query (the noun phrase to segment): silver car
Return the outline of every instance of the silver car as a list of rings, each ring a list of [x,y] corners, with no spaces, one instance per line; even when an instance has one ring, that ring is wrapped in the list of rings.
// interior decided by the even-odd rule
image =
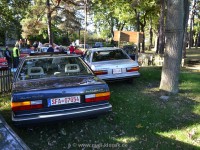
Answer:
[[[100,48],[94,48],[87,50],[84,56],[84,60],[91,68],[98,77],[104,80],[115,80],[128,79],[128,81],[132,82],[133,78],[136,77],[140,77],[139,68],[138,62],[135,61],[131,59],[129,55],[123,50],[119,48],[113,47],[102,47]]]

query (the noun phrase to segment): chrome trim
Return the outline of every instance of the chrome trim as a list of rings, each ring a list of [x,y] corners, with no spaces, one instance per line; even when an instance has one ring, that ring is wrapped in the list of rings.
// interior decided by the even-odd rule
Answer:
[[[69,113],[62,113],[58,114],[46,115],[39,115],[39,117],[28,118],[26,119],[22,119],[18,118],[20,119],[13,118],[13,113],[12,116],[12,121],[18,122],[18,121],[35,120],[45,118],[49,118],[63,116],[67,116],[73,114],[87,113],[88,112],[100,110],[105,109],[109,109],[113,107],[110,105],[109,106],[96,109],[92,109],[84,111],[73,112]]]
[[[110,103],[102,103],[104,104],[100,104],[88,106],[85,106],[73,108],[68,109],[70,108],[66,109],[65,109],[53,111],[42,112],[34,113],[27,114],[17,115],[20,117],[28,116],[42,114],[48,114],[54,112],[54,113],[59,112],[67,111],[76,110],[84,108],[97,107],[98,106],[107,105]],[[46,108],[50,108],[52,107],[48,107]]]

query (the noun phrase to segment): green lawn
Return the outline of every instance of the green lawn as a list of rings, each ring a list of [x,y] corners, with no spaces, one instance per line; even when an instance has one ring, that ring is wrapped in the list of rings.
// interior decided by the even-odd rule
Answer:
[[[188,149],[200,149],[199,144],[200,146],[200,72],[192,72],[186,69],[183,69],[180,77],[180,90],[179,94],[170,96],[168,101],[161,100],[160,97],[164,94],[159,92],[158,85],[159,87],[161,68],[159,67],[151,67],[147,68],[141,68],[141,77],[136,79],[133,84],[122,82],[109,83],[111,94],[111,98],[110,102],[113,107],[112,113],[94,119],[90,119],[69,121],[65,121],[58,123],[29,128],[17,128],[12,125],[10,114],[10,96],[0,98],[1,113],[7,122],[32,150],[37,150],[76,149],[93,149],[90,147],[104,149],[138,149],[151,150],[155,149],[159,150]]]

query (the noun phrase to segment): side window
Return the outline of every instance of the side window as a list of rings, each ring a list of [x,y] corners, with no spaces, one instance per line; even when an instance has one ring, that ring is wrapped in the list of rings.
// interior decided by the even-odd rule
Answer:
[[[85,55],[85,60],[88,62],[90,62],[91,51],[87,51]]]

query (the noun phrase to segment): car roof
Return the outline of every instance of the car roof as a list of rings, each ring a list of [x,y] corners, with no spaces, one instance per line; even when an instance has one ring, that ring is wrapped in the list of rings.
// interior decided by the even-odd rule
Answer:
[[[25,57],[22,59],[28,59],[41,58],[56,57],[81,57],[78,55],[74,54],[70,54],[55,52],[57,53],[48,52],[50,53],[46,52],[43,52],[45,53],[31,53],[30,56]]]
[[[105,51],[109,51],[121,49],[122,48],[116,47],[101,47],[97,48],[92,48],[88,50],[95,52],[98,51],[103,51],[101,50]]]

